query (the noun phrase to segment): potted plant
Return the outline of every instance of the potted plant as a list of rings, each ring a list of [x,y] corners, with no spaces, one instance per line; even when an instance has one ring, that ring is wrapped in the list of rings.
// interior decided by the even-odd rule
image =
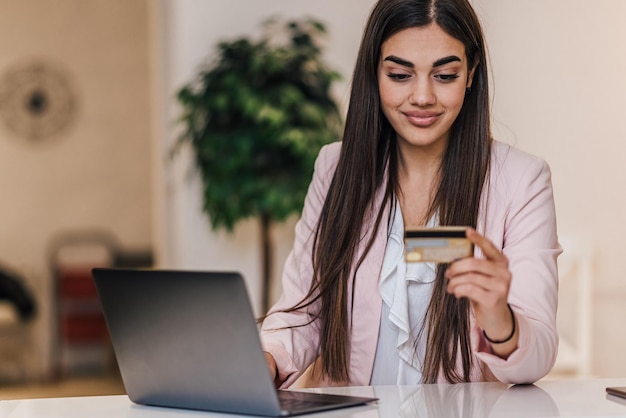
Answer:
[[[182,108],[181,122],[183,126],[182,141],[192,145],[203,183],[203,209],[209,216],[212,228],[231,231],[240,220],[255,216],[260,220],[262,241],[263,309],[268,309],[272,252],[270,225],[301,211],[315,160],[321,146],[340,139],[342,120],[338,107],[331,94],[331,84],[339,78],[339,74],[327,67],[321,58],[320,37],[326,33],[324,25],[315,19],[304,19],[285,22],[274,19],[265,22],[263,34],[259,40],[244,37],[219,43],[215,60],[200,70],[195,79],[181,88],[177,96]]]

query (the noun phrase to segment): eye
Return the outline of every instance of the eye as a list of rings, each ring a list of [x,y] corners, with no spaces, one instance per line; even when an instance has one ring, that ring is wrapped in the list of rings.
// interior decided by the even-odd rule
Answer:
[[[395,81],[402,81],[406,80],[410,78],[410,76],[409,74],[399,73],[388,73],[387,76],[391,79]]]
[[[458,78],[459,78],[459,74],[439,74],[435,76],[437,78],[443,82],[450,82]]]

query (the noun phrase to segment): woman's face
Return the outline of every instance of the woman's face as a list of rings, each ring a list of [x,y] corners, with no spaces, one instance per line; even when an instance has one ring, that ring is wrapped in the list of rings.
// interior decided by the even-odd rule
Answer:
[[[415,146],[433,151],[439,155],[446,147],[451,126],[458,115],[463,104],[466,90],[471,84],[471,77],[463,44],[446,33],[436,23],[427,26],[405,29],[388,38],[382,45],[378,76],[379,90],[382,110],[397,134],[400,150],[408,150]]]

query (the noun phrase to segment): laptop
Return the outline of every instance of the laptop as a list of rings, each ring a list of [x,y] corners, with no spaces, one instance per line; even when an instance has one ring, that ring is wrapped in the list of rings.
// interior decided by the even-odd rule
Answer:
[[[92,273],[124,385],[129,398],[136,404],[265,416],[290,416],[365,404],[378,399],[275,389],[268,370],[243,277],[237,272],[220,272],[95,268]]]

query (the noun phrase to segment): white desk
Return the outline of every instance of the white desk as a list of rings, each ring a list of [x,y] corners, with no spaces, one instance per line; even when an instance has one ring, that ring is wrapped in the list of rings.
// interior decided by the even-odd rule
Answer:
[[[355,418],[440,417],[486,418],[491,417],[503,418],[520,417],[626,417],[626,401],[606,396],[605,386],[626,386],[626,378],[571,381],[544,381],[531,386],[511,386],[495,383],[478,383],[454,385],[391,386],[320,389],[313,390],[334,393],[379,397],[379,401],[375,404],[316,414],[310,416],[324,418],[349,417]],[[14,400],[0,400],[0,418],[146,418],[237,417],[243,416],[141,406],[133,404],[126,396],[111,396]]]

